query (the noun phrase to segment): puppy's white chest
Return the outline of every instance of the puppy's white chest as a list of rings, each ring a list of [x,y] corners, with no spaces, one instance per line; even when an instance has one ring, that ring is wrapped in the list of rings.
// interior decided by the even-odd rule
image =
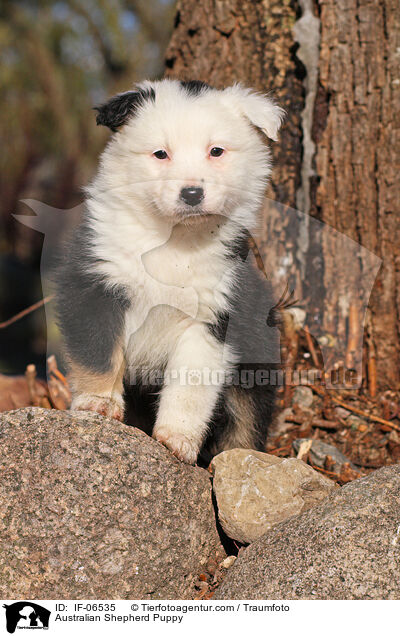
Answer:
[[[142,254],[140,266],[141,289],[145,299],[152,305],[167,305],[179,310],[191,317],[201,321],[211,321],[215,312],[223,310],[224,301],[222,292],[226,292],[227,283],[226,279],[229,274],[229,270],[223,247],[219,241],[205,241],[195,235],[192,240],[181,241],[177,231],[166,243]]]
[[[168,244],[149,251],[143,255],[135,276],[132,306],[126,317],[126,338],[131,362],[140,360],[144,362],[162,361],[169,356],[177,341],[188,327],[195,322],[212,322],[218,313],[226,309],[226,294],[232,282],[232,271],[227,269],[225,256],[217,251],[218,246],[213,249],[178,249],[174,246]]]

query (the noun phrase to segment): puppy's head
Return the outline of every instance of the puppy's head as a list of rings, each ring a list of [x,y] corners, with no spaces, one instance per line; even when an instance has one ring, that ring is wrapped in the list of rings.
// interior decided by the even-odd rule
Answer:
[[[249,228],[253,226],[257,210],[264,194],[267,178],[270,173],[270,153],[265,138],[276,140],[284,112],[269,98],[238,85],[221,90],[216,90],[201,82],[182,82],[174,80],[163,80],[158,82],[144,82],[131,91],[117,95],[98,109],[97,124],[108,126],[115,134],[103,155],[100,173],[104,187],[130,189],[133,207],[137,201],[141,208],[176,222],[203,222],[213,214],[230,217]]]

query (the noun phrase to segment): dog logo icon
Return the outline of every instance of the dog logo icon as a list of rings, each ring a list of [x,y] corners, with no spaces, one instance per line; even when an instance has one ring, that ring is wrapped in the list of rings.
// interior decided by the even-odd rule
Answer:
[[[8,605],[6,604],[3,605],[6,611],[6,624],[7,632],[13,634],[17,628],[20,629],[48,629],[49,621],[51,612],[47,609],[35,603],[28,601],[20,601]]]

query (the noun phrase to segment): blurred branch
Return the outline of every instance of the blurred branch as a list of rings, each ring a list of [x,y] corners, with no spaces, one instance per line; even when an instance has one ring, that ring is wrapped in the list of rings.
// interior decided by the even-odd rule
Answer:
[[[53,295],[50,295],[37,302],[5,321],[0,323],[0,329],[5,328],[39,308],[43,306],[47,303],[51,301],[54,297]]]
[[[151,3],[146,0],[128,0],[127,3],[138,18],[142,26],[145,30],[150,38],[156,41],[161,47],[166,43],[166,39],[169,35],[165,28],[165,18],[162,14],[171,12],[171,6],[168,5],[164,6],[157,2],[157,19],[155,19],[155,12],[154,3]]]
[[[114,44],[114,58],[117,52],[120,58],[120,62],[124,64],[127,71],[129,71],[131,60],[131,49],[132,41],[126,37],[122,30],[121,21],[122,8],[119,0],[112,2],[109,0],[97,0],[97,6],[101,7],[102,12],[104,17],[106,26],[110,33],[110,39],[112,39]]]
[[[80,0],[67,0],[74,12],[80,15],[85,19],[95,41],[103,58],[105,64],[109,72],[114,75],[119,75],[125,72],[127,68],[127,60],[118,59],[113,52],[112,47],[107,41],[107,37],[103,34],[90,13]],[[112,20],[113,24],[116,20]],[[108,20],[106,24],[110,24]]]
[[[31,63],[31,67],[44,91],[47,97],[47,103],[52,112],[64,145],[64,151],[67,156],[67,160],[73,160],[78,156],[80,149],[80,139],[73,119],[71,115],[67,96],[65,92],[62,76],[53,57],[49,48],[45,46],[42,36],[32,22],[20,7],[13,5],[8,11],[11,22],[20,38],[17,43],[22,52],[26,53]]]

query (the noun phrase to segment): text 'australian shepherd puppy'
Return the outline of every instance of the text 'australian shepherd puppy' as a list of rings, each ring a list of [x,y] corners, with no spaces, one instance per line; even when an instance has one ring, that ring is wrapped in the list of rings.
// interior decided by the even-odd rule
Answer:
[[[101,157],[99,171],[87,191],[86,212],[69,245],[58,277],[57,300],[59,321],[64,338],[73,396],[72,409],[95,411],[131,423],[149,432],[184,462],[195,463],[199,455],[204,462],[222,450],[237,447],[264,449],[268,424],[271,420],[274,392],[268,371],[279,363],[279,336],[271,291],[249,252],[249,234],[256,229],[271,165],[266,137],[275,140],[284,112],[269,98],[237,85],[219,91],[199,81],[184,82],[166,80],[140,83],[134,90],[117,95],[98,109],[97,123],[109,127],[114,133]]]

